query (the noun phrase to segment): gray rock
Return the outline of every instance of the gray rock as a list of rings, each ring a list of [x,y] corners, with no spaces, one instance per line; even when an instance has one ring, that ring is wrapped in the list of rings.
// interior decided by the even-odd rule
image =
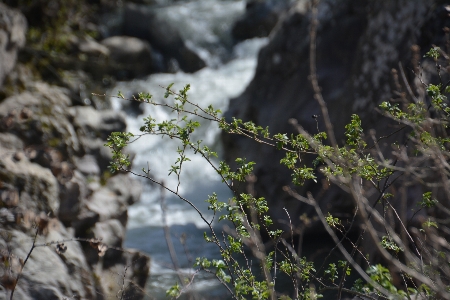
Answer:
[[[4,183],[17,187],[20,195],[19,206],[23,208],[36,211],[43,211],[46,213],[50,213],[54,216],[58,214],[59,203],[58,192],[59,194],[58,182],[49,169],[44,168],[37,164],[31,162],[26,159],[18,161],[14,160],[12,152],[0,147],[0,177]]]
[[[126,127],[125,118],[123,114],[112,110],[99,111],[89,106],[83,107],[78,106],[69,109],[73,119],[73,124],[78,134],[80,142],[85,153],[94,157],[100,170],[101,175],[106,171],[111,161],[112,157],[110,149],[104,146],[107,138],[111,132],[124,131]]]
[[[107,110],[99,111],[90,106],[78,106],[69,108],[74,120],[74,125],[79,134],[91,138],[99,138],[105,141],[111,132],[124,131],[126,127],[125,118],[123,114],[112,110]]]
[[[23,270],[22,276],[18,283],[18,289],[19,293],[17,297],[21,294],[25,294],[34,299],[61,299],[64,297],[71,297],[87,299],[91,299],[95,298],[95,283],[93,278],[89,271],[89,268],[84,258],[83,252],[78,242],[73,241],[68,244],[67,250],[63,255],[58,255],[55,250],[55,245],[51,246],[44,246],[36,247],[33,251]],[[0,246],[3,250],[7,247],[12,250],[13,258],[24,259],[31,248],[32,241],[32,237],[17,230],[11,230],[11,239],[5,241],[4,236],[0,237]],[[43,244],[54,241],[72,237],[63,227],[60,223],[53,219],[51,227],[47,236],[38,236],[37,244]]]
[[[24,146],[23,142],[16,136],[12,134],[8,133],[0,133],[0,145],[5,148],[7,149],[16,150],[23,150]]]
[[[110,54],[108,65],[111,71],[118,79],[124,79],[144,76],[149,74],[154,71],[153,62],[155,59],[150,44],[146,41],[141,40],[135,37],[123,36],[116,36],[107,38],[100,43],[107,48]]]
[[[115,193],[108,188],[104,187],[97,191],[86,201],[86,205],[89,210],[99,215],[99,221],[105,221],[111,219],[119,219],[125,224],[127,217],[127,206],[126,202],[121,202],[122,199],[117,197],[116,193]]]
[[[105,58],[109,57],[110,53],[109,49],[91,37],[87,36],[79,37],[75,36],[71,36],[70,41],[77,51],[85,54],[90,56],[91,57],[101,58]]]
[[[93,231],[95,238],[100,239],[101,241],[109,246],[116,247],[121,247],[123,240],[125,236],[125,229],[123,225],[119,221],[115,219],[111,219],[103,222],[97,222],[94,227]]]
[[[146,6],[129,3],[124,8],[124,35],[137,37],[148,41],[150,45],[160,51],[164,56],[167,62],[172,58],[176,59],[182,70],[189,73],[202,69],[206,64],[196,52],[187,47],[180,34],[177,28],[157,14],[157,12],[151,9]]]
[[[128,205],[131,205],[139,201],[142,191],[142,186],[140,182],[127,174],[118,174],[108,179],[106,186],[112,191],[116,194],[120,202],[125,203]]]
[[[108,251],[102,259],[87,241],[77,242],[75,236],[87,239],[96,234],[111,246],[121,248],[124,239],[128,205],[138,200],[140,195],[140,186],[128,177],[121,174],[106,181],[110,174],[104,172],[111,159],[110,150],[104,146],[107,136],[114,131],[123,131],[126,127],[124,115],[110,110],[102,111],[87,107],[72,107],[69,90],[40,82],[34,82],[30,76],[22,82],[26,91],[4,99],[0,104],[0,224],[0,255],[9,259],[9,267],[14,268],[12,281],[20,268],[20,260],[26,257],[31,247],[33,232],[32,228],[35,223],[39,228],[38,244],[27,262],[13,299],[104,299],[106,290],[113,299],[122,286],[113,281],[104,286],[101,277],[112,272],[129,272],[124,278],[138,282],[144,288],[148,272],[148,264],[144,273],[138,267],[145,268],[148,257],[138,257],[115,250]],[[4,66],[13,66],[17,49],[25,42],[25,36],[16,29],[18,15],[10,15],[11,11],[0,3],[0,86],[6,73]],[[110,55],[110,49],[87,37],[75,40],[76,51],[101,60]],[[57,254],[54,241],[63,241],[65,245],[59,245]],[[0,300],[6,294],[0,286]],[[90,257],[90,249],[94,250],[95,260]]]
[[[106,186],[97,190],[90,196],[86,202],[86,206],[88,210],[99,215],[99,221],[103,222],[112,219],[118,219],[125,227],[127,220],[127,210],[128,206],[138,201],[142,191],[142,187],[138,181],[125,174],[119,174],[108,179]]]
[[[134,299],[134,297],[139,299],[144,296],[141,290],[133,286],[135,285],[140,286],[144,286],[149,273],[150,265],[150,259],[146,255],[134,250],[130,250],[123,252],[120,259],[116,261],[121,263],[111,265],[105,270],[101,271],[100,283],[107,296],[112,298],[118,295],[122,296],[125,299]],[[124,283],[123,290],[118,291],[115,287],[117,287],[117,282]],[[126,269],[123,268],[124,265],[130,267]]]
[[[86,154],[94,156],[97,162],[100,169],[101,175],[107,170],[109,165],[112,159],[112,154],[109,148],[104,146],[105,140],[98,138],[94,138],[81,135],[80,140],[82,146]]]
[[[18,50],[25,45],[26,40],[27,22],[24,16],[19,12],[8,7],[4,4],[0,2],[0,87],[1,87],[6,76],[13,68],[16,62]]]
[[[77,169],[78,170],[82,173],[87,176],[98,175],[100,175],[101,171],[96,159],[93,155],[86,155],[80,158],[75,158],[75,165]]]
[[[28,91],[9,97],[0,104],[0,132],[8,132],[14,134],[19,137],[29,145],[41,145],[50,146],[60,151],[65,155],[73,155],[81,150],[76,133],[68,117],[69,116],[67,108],[71,103],[70,99],[67,95],[67,90],[49,85],[41,82],[31,83]]]
[[[80,237],[92,237],[92,236],[88,234],[91,233],[91,230],[94,225],[100,220],[100,217],[98,213],[91,211],[90,211],[86,208],[82,207],[81,212],[77,215],[77,219],[71,222],[71,225],[75,232],[75,236]]]
[[[94,234],[95,238],[99,239],[105,244],[111,247],[121,248],[124,240],[126,231],[124,226],[120,221],[115,219],[111,219],[103,222],[97,222],[91,232]],[[103,262],[107,261],[107,265],[109,261],[119,261],[122,256],[122,251],[113,248],[109,248],[104,255]]]

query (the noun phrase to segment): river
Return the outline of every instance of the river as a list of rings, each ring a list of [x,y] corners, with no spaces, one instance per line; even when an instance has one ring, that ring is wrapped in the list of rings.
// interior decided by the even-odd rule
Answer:
[[[115,95],[120,90],[126,97],[138,92],[150,92],[157,102],[174,101],[170,98],[164,99],[164,86],[174,83],[173,90],[178,90],[188,83],[192,86],[188,94],[191,101],[206,107],[211,104],[217,109],[226,110],[230,99],[242,93],[254,75],[258,50],[268,42],[267,38],[252,39],[233,46],[231,42],[230,32],[233,22],[245,12],[245,1],[233,1],[206,0],[202,1],[155,1],[158,10],[168,20],[176,24],[186,42],[196,49],[209,66],[193,74],[180,72],[173,74],[154,74],[146,78],[127,82],[119,82],[110,93]],[[166,299],[165,293],[178,279],[167,247],[163,229],[164,220],[169,227],[181,271],[186,274],[193,274],[192,266],[196,257],[220,258],[216,246],[204,242],[203,232],[207,231],[207,227],[194,209],[176,197],[165,194],[164,201],[167,209],[164,215],[161,206],[161,195],[158,187],[143,180],[144,191],[140,202],[129,208],[129,219],[125,247],[138,249],[150,255],[151,259],[150,277],[147,286],[147,292],[154,299]],[[190,162],[185,163],[181,177],[180,193],[202,211],[205,216],[212,217],[205,201],[213,192],[217,193],[220,201],[226,201],[232,194],[218,177],[208,163],[199,156],[189,153]],[[130,148],[136,155],[134,162],[134,171],[150,168],[153,177],[163,181],[168,187],[175,189],[177,185],[177,176],[168,176],[170,166],[177,160],[177,141],[153,136],[146,136],[131,144]],[[212,299],[228,299],[227,293],[213,277],[203,274],[196,277],[195,283],[190,286],[190,291],[199,298]],[[143,114],[138,116],[127,115],[128,132],[138,133],[144,116],[151,116],[159,121],[177,117],[165,108],[145,105]],[[218,126],[203,121],[201,129],[194,133],[217,152],[221,153]],[[127,103],[118,99],[112,98],[113,107],[118,110],[124,110]]]

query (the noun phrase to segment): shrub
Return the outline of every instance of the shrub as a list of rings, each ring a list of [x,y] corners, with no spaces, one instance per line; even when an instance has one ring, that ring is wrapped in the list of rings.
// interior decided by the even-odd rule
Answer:
[[[345,128],[346,141],[342,146],[329,138],[333,131],[309,134],[294,120],[289,120],[299,134],[271,134],[268,128],[263,128],[253,123],[235,119],[229,122],[219,116],[220,112],[211,106],[204,108],[188,100],[189,84],[176,93],[169,85],[165,91],[165,98],[173,97],[174,102],[165,106],[180,116],[176,119],[157,123],[151,116],[146,118],[140,134],[116,133],[111,135],[106,145],[112,149],[114,156],[110,172],[126,171],[153,181],[191,205],[211,230],[205,237],[206,242],[217,244],[222,258],[213,261],[199,257],[194,264],[197,270],[214,274],[235,299],[291,299],[275,290],[276,281],[280,273],[285,273],[291,280],[294,299],[318,299],[325,291],[333,290],[339,299],[342,292],[369,298],[412,298],[417,295],[427,299],[449,299],[449,245],[445,238],[448,234],[448,205],[450,165],[449,138],[447,134],[450,111],[446,95],[450,90],[449,83],[428,84],[421,81],[426,93],[425,97],[404,93],[400,103],[390,101],[381,103],[380,112],[398,125],[390,134],[377,138],[373,132],[367,140],[358,115],[352,115],[350,122]],[[220,128],[230,134],[241,135],[285,152],[285,157],[280,162],[292,171],[292,183],[296,186],[317,178],[317,173],[323,173],[329,182],[340,186],[354,202],[353,224],[357,217],[364,228],[356,241],[351,241],[353,247],[349,252],[343,245],[351,228],[342,224],[340,219],[329,214],[325,216],[317,202],[310,193],[300,195],[287,185],[284,190],[297,199],[313,206],[323,225],[343,255],[344,260],[318,269],[313,263],[298,255],[293,243],[294,228],[287,232],[273,228],[265,198],[256,198],[250,193],[235,194],[228,202],[220,202],[214,193],[206,200],[214,213],[227,212],[219,217],[219,221],[228,220],[234,224],[234,230],[225,234],[215,231],[212,223],[188,200],[156,179],[145,169],[139,174],[129,169],[130,161],[122,149],[136,138],[145,135],[159,135],[179,140],[178,158],[168,171],[179,178],[184,164],[189,161],[185,150],[190,149],[205,159],[232,191],[238,183],[251,185],[254,163],[241,158],[236,159],[237,169],[232,170],[225,162],[214,163],[215,152],[191,136],[200,125],[199,118],[218,123]],[[413,217],[426,210],[426,218],[417,218],[419,226],[399,215],[401,200],[398,182],[420,184],[424,191],[413,211]],[[382,264],[372,264],[361,246],[362,238],[370,239],[382,259]],[[441,77],[438,61],[442,54],[439,48],[433,48],[425,55],[436,61],[439,78]],[[169,297],[178,297],[185,284],[182,280],[166,292]],[[344,288],[344,283],[351,272],[356,272],[360,278],[354,282],[352,289]],[[163,105],[153,101],[150,94],[139,94],[138,101],[154,105]],[[252,268],[246,249],[250,249],[252,256],[259,261],[259,271]],[[267,235],[273,245],[271,253],[267,251],[262,235]],[[382,147],[380,142],[390,136],[395,138],[389,147]],[[392,273],[401,278],[401,284],[393,285]],[[362,266],[356,262],[356,257],[363,258]],[[311,158],[307,164],[301,159],[307,156]]]
[[[450,82],[443,79],[446,68],[441,67],[441,63],[448,65],[448,56],[435,46],[425,56],[435,61],[438,84],[427,83],[416,73],[421,85],[413,89],[406,80],[401,84],[397,76],[405,72],[402,68],[393,73],[399,99],[381,103],[378,111],[395,124],[391,132],[377,137],[375,132],[364,130],[360,117],[353,114],[345,128],[345,141],[338,143],[317,81],[315,61],[315,44],[317,21],[317,8],[313,6],[310,39],[310,78],[316,99],[319,103],[326,131],[313,134],[308,132],[294,119],[288,120],[295,130],[296,134],[274,133],[250,121],[246,122],[234,118],[228,123],[213,106],[201,107],[188,99],[189,84],[179,91],[172,90],[172,84],[165,88],[165,98],[173,97],[173,104],[155,102],[150,94],[141,94],[132,100],[165,107],[178,114],[178,118],[158,122],[150,116],[145,119],[140,133],[113,133],[105,144],[112,149],[114,157],[110,172],[125,171],[150,180],[192,206],[209,228],[210,233],[204,235],[206,243],[215,243],[222,257],[214,260],[198,257],[194,266],[197,270],[213,274],[228,290],[234,299],[319,299],[328,291],[332,291],[335,298],[341,298],[343,293],[371,299],[450,299],[449,244],[446,239],[450,231],[448,226],[450,185],[450,152],[448,130],[450,111],[446,94],[450,92]],[[284,187],[284,191],[296,199],[312,206],[317,216],[341,253],[344,259],[337,262],[326,262],[319,268],[300,255],[294,244],[294,229],[291,222],[289,230],[284,231],[274,227],[265,198],[256,198],[252,192],[254,162],[241,158],[236,159],[237,168],[233,169],[223,161],[216,164],[213,159],[217,154],[192,135],[200,126],[199,118],[215,123],[226,133],[243,136],[286,153],[280,163],[292,171],[292,185]],[[188,149],[203,157],[235,194],[228,202],[221,202],[214,193],[206,200],[215,216],[224,211],[217,219],[232,222],[235,228],[226,232],[217,232],[210,221],[190,201],[155,178],[144,168],[140,174],[131,170],[129,158],[123,151],[128,144],[145,135],[159,135],[179,141],[178,158],[170,168],[169,175],[180,177],[184,164],[190,161],[186,154]],[[354,215],[347,226],[338,217],[324,213],[310,192],[300,196],[295,190],[295,186],[318,178],[320,172],[329,183],[339,186],[352,201]],[[408,218],[405,213],[405,189],[414,184],[420,186],[423,192],[411,198],[416,202]],[[274,288],[282,273],[290,279],[292,293],[288,296]],[[174,299],[186,290],[186,280],[181,279],[166,293]],[[363,241],[371,244],[380,258],[376,261],[368,255],[369,250],[361,245]],[[349,239],[349,233],[357,222],[362,229],[356,240]],[[352,272],[361,278],[354,280],[352,288],[345,288],[344,284]],[[248,185],[248,193],[237,193],[235,187],[240,184]],[[252,259],[258,260],[258,267],[251,266]],[[343,246],[344,241],[351,245],[350,250]],[[125,98],[120,92],[118,98]]]

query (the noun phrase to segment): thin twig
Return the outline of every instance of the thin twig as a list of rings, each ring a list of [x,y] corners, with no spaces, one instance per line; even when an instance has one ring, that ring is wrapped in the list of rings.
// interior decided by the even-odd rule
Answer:
[[[318,103],[320,107],[329,139],[331,144],[335,148],[337,148],[337,142],[335,137],[333,128],[328,111],[327,106],[324,99],[319,85],[317,76],[316,57],[316,41],[318,22],[318,0],[312,0],[311,15],[310,40],[310,49],[309,53],[310,59],[310,78],[312,86],[314,93],[314,98]]]
[[[31,255],[31,254],[35,248],[35,246],[37,238],[39,231],[39,229],[36,225],[36,231],[33,240],[32,245],[23,263],[17,276],[10,295],[10,300],[14,299],[13,298],[14,292],[17,285],[20,279],[23,272],[23,270],[27,262]]]

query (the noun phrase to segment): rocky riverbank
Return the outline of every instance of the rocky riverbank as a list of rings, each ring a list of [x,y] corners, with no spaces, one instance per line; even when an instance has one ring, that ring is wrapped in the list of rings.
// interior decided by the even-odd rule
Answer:
[[[106,299],[119,297],[137,299],[142,298],[149,271],[150,258],[134,249],[123,249],[128,206],[139,200],[141,192],[140,183],[126,174],[111,174],[107,168],[112,155],[104,145],[109,134],[115,131],[124,131],[126,127],[124,115],[107,108],[107,104],[95,108],[84,90],[83,75],[95,78],[98,74],[90,71],[86,64],[71,68],[71,63],[59,57],[47,65],[50,69],[57,59],[64,66],[67,73],[78,74],[66,79],[59,70],[53,74],[59,80],[56,85],[45,82],[45,76],[33,74],[35,65],[26,65],[33,50],[29,46],[20,52],[22,56],[16,65],[19,50],[27,44],[27,20],[21,12],[0,3],[0,85],[3,94],[0,105],[0,252],[2,256],[0,298],[5,299],[14,289],[14,299]],[[101,60],[103,55],[128,63],[122,56],[126,56],[133,64],[133,51],[138,52],[139,61],[150,54],[150,46],[143,41],[124,38],[118,43],[128,42],[128,53],[124,54],[116,49],[117,40],[112,38],[100,43],[86,36],[71,41],[78,46],[78,52]],[[134,69],[132,76],[147,73],[147,66],[141,64],[142,69]],[[39,52],[39,58],[45,60],[49,52]],[[116,70],[114,66],[105,64],[105,70]]]

